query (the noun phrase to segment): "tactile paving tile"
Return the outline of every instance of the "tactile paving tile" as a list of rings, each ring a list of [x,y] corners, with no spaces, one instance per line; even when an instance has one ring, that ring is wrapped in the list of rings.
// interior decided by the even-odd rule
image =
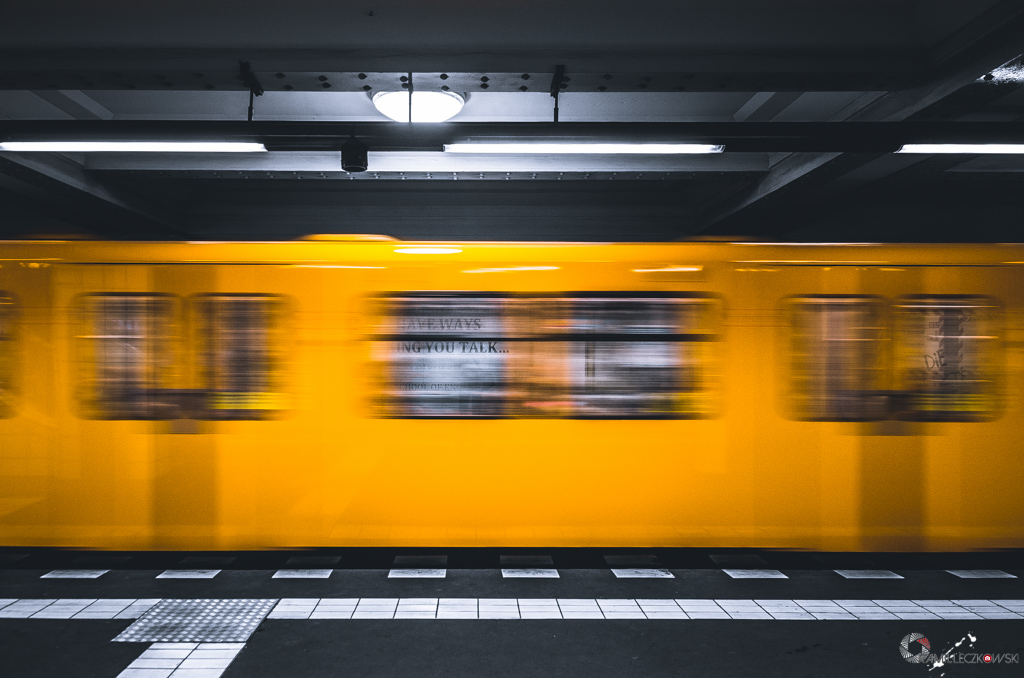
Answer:
[[[274,606],[276,599],[164,599],[113,640],[123,642],[245,642]]]

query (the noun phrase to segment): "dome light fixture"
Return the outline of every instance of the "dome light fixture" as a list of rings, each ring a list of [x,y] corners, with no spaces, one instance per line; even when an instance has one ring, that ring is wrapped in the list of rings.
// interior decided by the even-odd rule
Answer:
[[[433,91],[415,91],[411,93],[412,123],[433,123],[444,122],[460,112],[465,102],[464,97],[453,92]],[[409,123],[410,101],[409,91],[392,91],[373,94],[372,101],[377,110],[396,122]]]

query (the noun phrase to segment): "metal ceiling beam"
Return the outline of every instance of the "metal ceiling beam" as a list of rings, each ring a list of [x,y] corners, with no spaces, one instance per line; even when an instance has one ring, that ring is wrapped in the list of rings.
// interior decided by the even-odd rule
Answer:
[[[61,140],[110,141],[260,141],[273,151],[339,151],[342,143],[353,135],[376,151],[440,151],[445,144],[460,142],[542,141],[589,142],[687,142],[724,144],[727,152],[789,152],[794,153],[827,152],[890,153],[907,143],[1024,143],[1024,122],[822,122],[776,123],[766,122],[594,123],[456,123],[409,125],[390,122],[184,121],[133,121],[75,120],[28,121],[0,121],[0,141]]]
[[[924,117],[926,112],[967,88],[978,86],[978,80],[988,72],[1012,60],[1024,52],[1024,6],[1016,0],[1004,0],[930,50],[928,61],[933,64],[926,77],[912,87],[896,91],[891,91],[843,118],[843,125],[858,123],[907,124]],[[879,158],[878,148],[868,145],[858,149],[859,155],[839,154],[795,153],[779,161],[769,174],[730,197],[706,208],[700,216],[697,233],[722,234],[734,231],[750,232],[751,228],[763,232],[788,230],[788,226],[766,217],[779,205],[804,206],[817,203],[829,192],[823,189],[833,181]],[[869,183],[865,177],[861,182],[847,182],[846,190],[853,190]]]
[[[30,154],[0,153],[0,174],[14,179],[12,186],[23,184],[28,188],[20,192],[31,202],[39,202],[40,194],[46,197],[41,203],[45,210],[47,203],[60,203],[71,207],[59,210],[65,215],[75,213],[77,223],[95,225],[100,232],[115,235],[127,228],[135,232],[142,228],[156,236],[166,237],[184,235],[175,225],[176,219],[160,207],[149,203],[141,198],[111,187],[89,173],[78,162],[58,154]]]
[[[384,151],[369,153],[369,171],[374,172],[577,172],[682,172],[705,173],[740,172],[753,173],[769,171],[767,155],[751,153],[701,156],[683,155],[633,156],[626,155],[610,156],[585,155],[581,156],[515,156],[454,154],[432,151]],[[338,152],[317,152],[199,154],[185,153],[112,153],[90,154],[86,159],[85,168],[90,171],[219,171],[308,172],[343,173]]]

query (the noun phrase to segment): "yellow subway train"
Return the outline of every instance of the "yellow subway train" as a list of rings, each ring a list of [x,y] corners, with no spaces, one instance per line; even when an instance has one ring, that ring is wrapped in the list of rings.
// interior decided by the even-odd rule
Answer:
[[[1024,547],[1024,246],[689,242],[647,244],[402,242],[380,237],[334,237],[271,243],[120,243],[93,241],[0,242],[0,546],[222,550],[331,546],[540,546],[753,547],[829,550],[962,550]]]

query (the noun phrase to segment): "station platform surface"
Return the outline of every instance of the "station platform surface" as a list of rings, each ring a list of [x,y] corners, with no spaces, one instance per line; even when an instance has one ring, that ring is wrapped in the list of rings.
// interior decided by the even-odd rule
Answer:
[[[177,678],[329,676],[859,676],[1016,676],[1024,674],[1024,553],[824,553],[706,549],[340,549],[215,553],[115,552],[0,548],[0,675]]]

